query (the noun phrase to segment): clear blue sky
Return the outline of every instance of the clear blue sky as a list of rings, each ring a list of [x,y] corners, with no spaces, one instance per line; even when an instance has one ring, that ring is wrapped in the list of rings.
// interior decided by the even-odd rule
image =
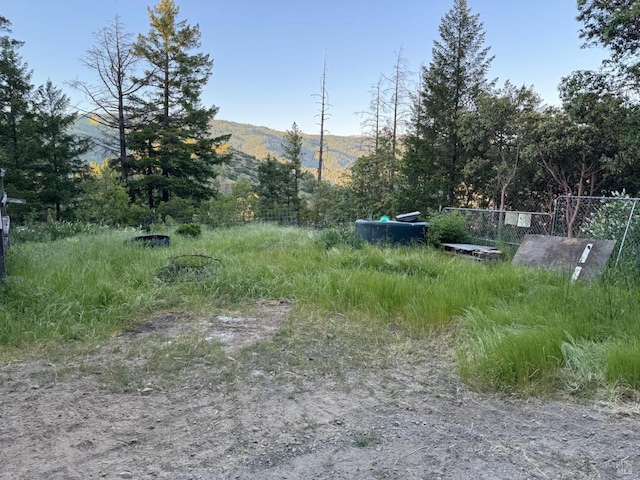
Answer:
[[[303,0],[176,0],[182,18],[192,25],[199,24],[202,36],[202,50],[214,59],[213,75],[203,95],[203,103],[220,107],[217,118],[285,130],[295,121],[304,133],[317,133],[319,129],[319,98],[324,58],[327,62],[326,88],[331,106],[325,126],[329,133],[339,135],[359,134],[362,117],[357,113],[368,109],[371,89],[382,74],[392,75],[398,51],[402,49],[408,69],[416,80],[420,65],[430,63],[433,41],[439,39],[438,27],[444,14],[451,9],[454,0],[325,0],[318,2]],[[575,0],[467,0],[473,14],[478,13],[486,33],[486,43],[494,57],[490,77],[520,85],[533,86],[547,104],[558,104],[557,87],[562,77],[576,70],[597,68],[603,56],[602,51],[581,49]],[[91,82],[94,74],[83,66],[80,59],[95,42],[93,34],[119,16],[129,32],[146,34],[149,30],[147,7],[158,2],[151,0],[3,0],[0,4],[0,14],[12,22],[12,37],[26,42],[20,53],[33,71],[33,83],[37,86],[50,79],[76,102],[80,97],[64,83],[76,79]]]

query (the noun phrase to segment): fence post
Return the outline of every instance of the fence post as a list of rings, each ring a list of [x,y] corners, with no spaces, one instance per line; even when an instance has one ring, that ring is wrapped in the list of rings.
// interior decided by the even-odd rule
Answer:
[[[558,196],[554,201],[553,219],[552,222],[551,234],[552,236],[556,236],[557,223],[558,209],[558,203],[561,198],[563,198],[563,196]]]
[[[0,236],[0,280],[3,284],[6,283],[6,266],[5,261],[4,228],[3,229],[4,221],[4,216],[6,211],[6,207],[7,201],[6,194],[4,188],[4,181],[5,169],[0,168]]]
[[[619,246],[615,266],[617,267],[619,262],[624,245],[626,241],[627,235],[632,221],[635,208],[637,204],[637,199],[634,199],[631,211],[629,215],[628,219],[623,236]]]

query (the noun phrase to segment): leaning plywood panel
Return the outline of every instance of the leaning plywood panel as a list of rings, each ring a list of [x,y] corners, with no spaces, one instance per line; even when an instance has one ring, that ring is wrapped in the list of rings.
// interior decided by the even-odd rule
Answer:
[[[599,240],[579,238],[572,238],[538,235],[526,235],[512,260],[512,264],[566,270],[574,280],[592,280],[598,278],[606,266],[615,246],[615,240]]]

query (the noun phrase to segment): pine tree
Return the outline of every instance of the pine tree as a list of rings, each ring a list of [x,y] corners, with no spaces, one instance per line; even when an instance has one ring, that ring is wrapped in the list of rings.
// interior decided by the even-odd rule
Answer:
[[[136,53],[145,59],[148,65],[146,76],[148,83],[145,96],[138,99],[139,124],[132,130],[129,140],[129,147],[136,158],[132,171],[138,176],[129,183],[134,195],[146,195],[150,209],[174,197],[197,201],[209,198],[214,192],[211,181],[215,178],[214,166],[225,159],[216,154],[215,148],[228,139],[228,136],[212,138],[209,131],[209,122],[217,112],[217,107],[204,108],[199,100],[203,89],[211,75],[213,63],[208,54],[189,52],[200,47],[200,33],[198,25],[191,27],[184,20],[178,21],[179,10],[172,0],[161,0],[157,6],[148,9],[151,29],[147,35],[140,35],[135,46]]]
[[[413,129],[405,138],[406,150],[403,159],[403,187],[405,193],[414,197],[402,199],[404,203],[413,203],[412,209],[433,206],[434,201],[441,205],[445,202],[454,206],[462,181],[462,171],[466,161],[461,141],[460,120],[465,112],[473,110],[479,94],[492,86],[485,78],[492,59],[489,55],[489,48],[484,47],[485,34],[478,15],[472,15],[465,0],[454,0],[453,8],[443,17],[439,28],[440,40],[434,42],[432,61],[428,67],[423,67],[421,74],[421,84],[413,114]]]
[[[302,177],[302,138],[301,133],[295,121],[292,126],[291,130],[287,131],[284,137],[284,141],[282,144],[283,158],[288,165],[291,173],[290,184],[290,193],[288,196],[290,199],[290,203],[299,219],[301,207],[301,200],[299,196],[300,184]]]
[[[83,139],[69,132],[70,128],[76,120],[76,114],[69,111],[70,102],[67,96],[63,94],[61,90],[53,86],[53,82],[49,81],[35,92],[34,101],[33,132],[37,134],[38,146],[33,152],[35,163],[34,167],[37,181],[36,186],[40,202],[45,206],[53,206],[55,210],[55,218],[60,221],[63,206],[68,204],[77,192],[77,187],[84,164],[80,157],[90,149],[90,143],[88,139]]]
[[[293,198],[291,186],[292,180],[292,175],[290,165],[282,162],[272,156],[268,155],[265,161],[261,162],[258,168],[258,184],[256,187],[256,192],[258,196],[258,216],[263,219],[282,221],[287,221],[290,217]]]
[[[29,193],[33,194],[33,176],[30,172],[30,163],[29,146],[32,142],[32,136],[28,129],[28,121],[32,115],[30,108],[30,99],[33,92],[33,86],[31,80],[32,73],[28,66],[22,59],[18,51],[23,46],[23,42],[13,39],[8,35],[1,35],[0,40],[0,167],[7,169],[5,183],[12,196],[23,198]],[[10,22],[5,19],[0,24],[6,32],[10,32]]]

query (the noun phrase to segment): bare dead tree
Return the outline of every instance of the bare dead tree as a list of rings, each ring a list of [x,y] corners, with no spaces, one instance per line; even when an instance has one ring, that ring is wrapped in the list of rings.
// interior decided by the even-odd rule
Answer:
[[[317,179],[319,184],[322,180],[323,156],[324,144],[325,122],[328,116],[327,110],[330,106],[328,102],[328,97],[326,89],[326,76],[327,68],[326,55],[325,57],[323,67],[323,73],[321,79],[321,92],[318,96],[320,97],[320,128],[319,155],[318,166],[318,172]]]
[[[400,134],[401,126],[408,118],[410,114],[410,90],[408,85],[409,81],[408,79],[409,75],[406,58],[403,55],[402,46],[396,56],[396,61],[394,67],[393,76],[386,78],[390,86],[388,90],[390,94],[386,106],[390,113],[388,120],[388,127],[391,133],[391,143],[393,154],[397,155],[398,138]]]
[[[383,106],[382,89],[383,76],[381,76],[376,84],[372,85],[371,92],[372,96],[369,107],[369,111],[359,113],[365,118],[361,123],[361,127],[364,134],[363,139],[363,146],[372,153],[376,152],[379,147],[379,139],[381,128],[381,123],[383,122],[382,113]]]
[[[110,24],[95,33],[96,42],[82,60],[85,66],[94,71],[98,80],[96,85],[76,80],[70,85],[85,94],[93,108],[85,112],[88,116],[102,126],[117,132],[118,146],[117,150],[107,141],[105,146],[118,155],[118,159],[121,169],[121,179],[126,180],[128,173],[127,147],[126,132],[131,123],[127,117],[127,101],[133,97],[146,83],[145,78],[136,78],[137,66],[140,59],[134,52],[132,35],[126,32],[120,19],[117,15]]]
[[[399,139],[406,127],[411,115],[412,107],[411,89],[413,83],[409,79],[410,74],[407,68],[407,62],[403,55],[402,47],[397,54],[392,76],[382,75],[376,84],[371,88],[372,98],[367,112],[359,112],[365,118],[361,124],[365,135],[365,141],[373,151],[377,151],[380,146],[380,136],[383,131],[391,140],[391,146],[394,156],[397,156]]]

